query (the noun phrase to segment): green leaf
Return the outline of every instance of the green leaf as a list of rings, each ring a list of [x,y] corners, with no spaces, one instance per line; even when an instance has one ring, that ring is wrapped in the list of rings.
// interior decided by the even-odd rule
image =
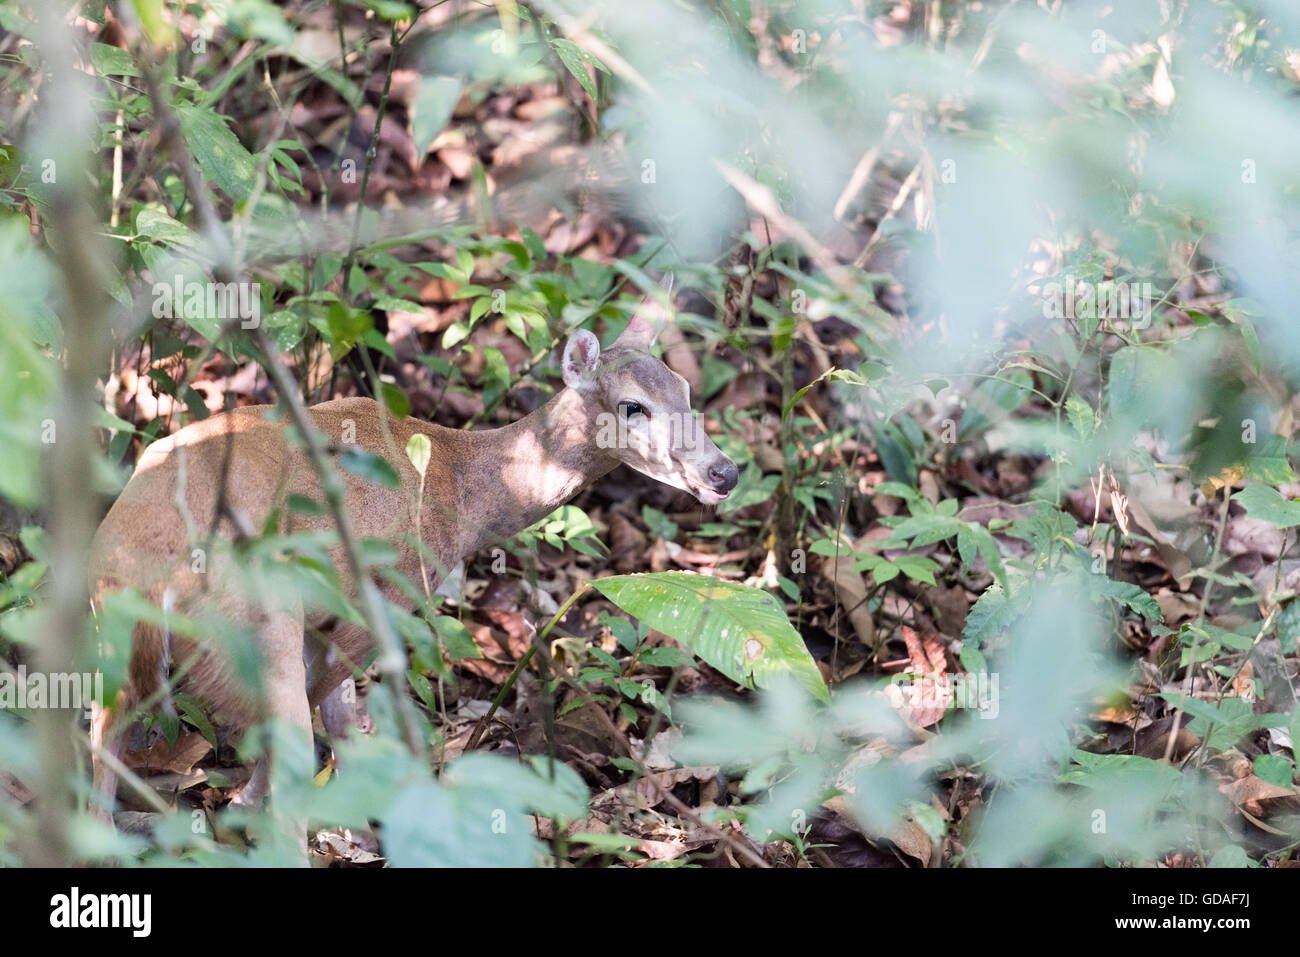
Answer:
[[[584,67],[589,64],[598,69],[606,70],[603,64],[568,39],[557,38],[552,41],[552,46],[565,67],[593,100],[597,100],[597,91],[591,76]]]
[[[766,501],[772,497],[781,481],[781,477],[778,473],[759,477],[759,469],[754,465],[743,471],[736,489],[721,503],[717,506],[717,514],[723,515],[751,505]]]
[[[362,0],[363,4],[384,19],[391,21],[402,21],[411,19],[413,12],[412,7],[405,3],[394,0]]]
[[[846,540],[837,541],[827,538],[814,540],[809,547],[809,551],[813,554],[829,557],[846,556],[857,554],[854,550],[851,543]]]
[[[450,119],[463,87],[462,80],[449,76],[433,76],[421,79],[412,107],[412,137],[417,156],[424,156]]]
[[[290,494],[285,501],[289,510],[300,514],[324,516],[329,514],[329,510],[325,505],[310,498],[296,494]]]
[[[404,391],[397,384],[386,382],[381,382],[380,392],[386,406],[393,416],[399,419],[405,419],[410,413],[410,403]]]
[[[540,847],[532,835],[528,819],[516,802],[505,800],[494,790],[483,791],[476,788],[448,788],[431,781],[410,786],[399,792],[382,818],[386,852],[393,867],[527,867],[537,863]]]
[[[914,502],[920,497],[918,492],[914,489],[896,481],[887,481],[878,485],[873,491],[877,494],[883,494],[905,499],[910,504]]]
[[[987,528],[974,523],[966,523],[958,530],[957,537],[959,556],[966,567],[973,567],[976,556],[982,556],[985,563],[1000,584],[1006,586],[1006,572],[996,540]]]
[[[914,453],[901,430],[891,422],[882,422],[875,431],[875,440],[881,461],[891,478],[906,485],[915,487],[919,478],[914,460]]]
[[[1011,369],[1002,378],[986,380],[971,393],[959,430],[959,438],[964,439],[1000,421],[1023,404],[1030,398],[1033,379],[1028,373],[1019,369]]]
[[[858,374],[850,370],[831,368],[824,372],[806,386],[798,390],[784,407],[782,413],[782,419],[786,418],[792,409],[804,395],[824,379],[829,379],[833,381],[842,381],[853,385],[864,386],[870,384]]]
[[[1096,429],[1096,420],[1094,410],[1084,399],[1072,393],[1066,401],[1066,410],[1071,425],[1082,438],[1091,438]]]
[[[202,706],[198,700],[190,695],[183,693],[177,693],[174,697],[174,701],[182,716],[199,731],[206,741],[211,744],[215,752],[219,747],[215,731]]]
[[[829,702],[829,692],[799,633],[791,626],[779,601],[767,592],[715,578],[680,571],[601,578],[590,584],[629,614],[673,638],[727,676],[745,686],[769,687],[787,674],[820,700]]]
[[[1242,736],[1260,728],[1277,726],[1284,717],[1267,713],[1257,715],[1253,713],[1251,705],[1239,698],[1226,698],[1216,705],[1190,696],[1184,698],[1180,693],[1162,692],[1158,696],[1176,706],[1181,702],[1185,712],[1194,718],[1187,726],[1190,733],[1205,739],[1206,747],[1216,751],[1223,751],[1234,746]]]
[[[902,568],[896,564],[887,561],[883,561],[871,569],[871,573],[876,584],[881,585],[885,584],[894,579],[902,572]]]
[[[349,472],[374,483],[395,488],[401,484],[397,473],[391,464],[376,454],[355,449],[348,449],[338,459],[340,467]]]
[[[1293,770],[1290,762],[1280,755],[1262,754],[1256,757],[1254,761],[1254,772],[1261,780],[1277,786],[1290,789],[1292,785]]]
[[[1261,353],[1259,339],[1250,317],[1250,304],[1247,300],[1233,299],[1223,304],[1222,309],[1223,316],[1238,328],[1241,333],[1254,364],[1255,372],[1259,373],[1261,366]]]
[[[169,748],[174,746],[179,734],[179,716],[165,711],[157,713],[156,720],[157,724],[162,730],[164,736],[168,744]]]
[[[646,649],[638,657],[639,663],[646,666],[663,667],[676,667],[690,664],[692,660],[688,654],[679,648],[666,646]]]
[[[90,51],[91,62],[96,72],[102,75],[140,76],[140,72],[134,67],[129,51],[110,45],[96,42],[91,44]]]
[[[1232,497],[1245,508],[1249,517],[1269,522],[1280,528],[1287,528],[1300,525],[1300,502],[1287,500],[1275,489],[1259,484],[1251,484]]]
[[[148,205],[141,208],[136,218],[135,229],[141,235],[170,244],[192,244],[196,238],[188,227],[168,215],[156,205]]]
[[[1300,644],[1300,601],[1292,599],[1283,606],[1277,620],[1277,633],[1282,652],[1287,655],[1295,653]]]
[[[933,585],[936,583],[932,573],[940,567],[934,560],[925,557],[912,555],[902,555],[893,560],[893,564],[904,574],[911,579]]]
[[[1208,863],[1207,867],[1216,869],[1229,868],[1245,868],[1255,866],[1243,848],[1237,845],[1225,845],[1216,852]]]
[[[975,674],[987,673],[988,669],[987,660],[982,652],[972,645],[963,644],[958,658],[968,673]]]
[[[1076,749],[1071,754],[1073,764],[1060,775],[1059,780],[1064,783],[1105,790],[1107,785],[1123,779],[1136,780],[1144,779],[1167,786],[1175,786],[1181,777],[1178,770],[1153,759],[1137,755],[1115,754],[1097,754]]]
[[[180,103],[176,108],[179,115],[184,139],[205,177],[238,202],[244,202],[250,197],[256,181],[256,162],[227,125],[225,118],[211,109]]]
[[[1267,485],[1279,485],[1297,481],[1297,476],[1286,455],[1287,441],[1282,435],[1272,435],[1246,460],[1244,477]]]
[[[1181,372],[1177,362],[1163,349],[1150,346],[1130,346],[1118,350],[1112,359],[1108,392],[1110,409],[1123,409],[1129,414],[1136,415],[1139,422],[1146,422],[1155,418],[1158,411],[1165,407],[1163,400],[1169,382],[1175,380]]]
[[[50,560],[50,556],[47,531],[42,527],[35,525],[21,527],[19,534],[20,541],[31,556],[38,561],[48,564]]]
[[[992,638],[1004,633],[1009,627],[1020,609],[1000,584],[995,583],[986,590],[969,610],[963,631],[964,639],[977,646]],[[1018,589],[1014,587],[1009,594],[1014,595]]]
[[[164,16],[162,10],[163,0],[132,0],[132,5],[143,27],[151,42],[155,47],[164,48],[170,44],[173,36],[173,29]]]
[[[434,616],[432,624],[450,660],[455,661],[470,659],[481,659],[483,655],[464,624],[449,615],[443,614]]]
[[[431,442],[427,436],[417,433],[408,440],[406,447],[406,454],[419,475],[424,476],[431,457]]]
[[[641,515],[651,533],[667,541],[675,540],[678,530],[677,524],[669,519],[664,513],[647,505],[643,505]]]
[[[1088,586],[1093,595],[1107,598],[1120,602],[1144,618],[1151,621],[1163,621],[1163,613],[1155,599],[1141,587],[1136,584],[1114,580],[1105,575],[1099,573],[1087,575]]]

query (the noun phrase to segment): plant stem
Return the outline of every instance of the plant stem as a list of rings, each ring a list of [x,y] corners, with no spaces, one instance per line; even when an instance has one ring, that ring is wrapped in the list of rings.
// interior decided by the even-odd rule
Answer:
[[[480,741],[483,734],[523,670],[531,660],[539,644],[547,638],[559,620],[563,618],[581,595],[590,588],[590,582],[584,582],[557,611],[540,633],[535,638],[532,646],[524,653],[493,701],[488,712],[480,718],[465,748],[466,752],[474,750]]]
[[[1200,643],[1201,625],[1204,621],[1211,592],[1214,584],[1213,575],[1217,566],[1223,540],[1225,534],[1231,496],[1229,489],[1224,488],[1224,501],[1214,547],[1209,563],[1206,583],[1195,624],[1195,635],[1188,664],[1185,684],[1168,736],[1163,760],[1167,765],[1171,760],[1186,701],[1191,692],[1194,673],[1196,669],[1196,651]]]

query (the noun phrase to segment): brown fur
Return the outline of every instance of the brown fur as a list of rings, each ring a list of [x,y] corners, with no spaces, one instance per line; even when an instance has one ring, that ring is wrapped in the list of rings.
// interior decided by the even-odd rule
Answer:
[[[266,406],[239,409],[186,427],[146,448],[125,489],[93,539],[90,577],[97,608],[108,591],[134,586],[160,607],[168,595],[175,613],[195,618],[214,612],[256,632],[264,669],[261,696],[242,684],[224,656],[209,647],[142,622],[136,627],[127,688],[119,701],[94,722],[93,733],[116,753],[121,744],[111,736],[113,722],[160,689],[161,677],[196,656],[182,686],[208,704],[215,721],[240,728],[267,717],[291,722],[310,734],[310,711],[351,674],[372,645],[367,631],[345,622],[335,628],[333,656],[304,639],[304,628],[325,624],[329,614],[261,591],[232,565],[227,549],[207,549],[207,569],[195,574],[192,554],[213,532],[228,542],[238,529],[220,508],[221,492],[246,529],[260,530],[277,510],[282,533],[333,527],[328,516],[304,516],[284,508],[289,494],[324,501],[314,467]],[[684,380],[644,353],[653,333],[644,321],[636,321],[599,363],[589,387],[564,389],[542,408],[505,428],[476,432],[453,430],[409,418],[395,420],[369,399],[340,399],[308,408],[308,415],[339,455],[345,434],[355,432],[355,447],[382,456],[397,470],[401,486],[390,489],[343,471],[344,503],[359,539],[381,539],[398,549],[397,569],[419,588],[421,576],[418,552],[403,541],[415,528],[420,476],[404,452],[414,434],[427,435],[433,449],[426,474],[420,537],[438,561],[428,568],[432,588],[463,558],[538,521],[621,461],[681,488],[699,488],[710,463],[728,462],[699,428],[689,447],[649,462],[633,449],[598,449],[593,443],[599,415],[612,413],[628,396],[693,419]],[[346,563],[337,547],[330,554],[345,595],[354,593]],[[97,761],[96,784],[111,800],[114,777]],[[396,587],[380,585],[387,597],[408,608],[411,604]],[[184,471],[184,510],[178,505]]]

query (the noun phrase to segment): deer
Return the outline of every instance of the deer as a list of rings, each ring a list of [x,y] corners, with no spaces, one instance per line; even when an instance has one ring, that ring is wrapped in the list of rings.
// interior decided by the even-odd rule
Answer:
[[[135,623],[124,689],[91,718],[94,813],[111,825],[118,776],[103,754],[121,757],[123,736],[117,722],[134,717],[142,701],[169,701],[173,672],[182,672],[177,685],[203,702],[213,723],[241,733],[257,722],[276,720],[310,743],[315,707],[331,739],[345,738],[355,723],[355,713],[339,693],[374,643],[361,625],[339,620],[328,645],[306,637],[332,620],[331,612],[294,597],[260,595],[241,581],[233,562],[212,560],[197,574],[191,557],[196,546],[216,535],[225,543],[274,519],[282,533],[329,529],[331,518],[285,508],[291,496],[320,501],[320,476],[273,406],[249,406],[196,421],[148,445],[93,538],[89,566],[92,607],[98,611],[111,591],[134,587],[166,614],[198,617],[212,611],[252,632],[261,664],[260,694],[242,685],[228,652],[151,620]],[[724,500],[738,483],[738,467],[714,443],[691,408],[689,384],[650,351],[668,317],[649,297],[606,352],[592,331],[573,330],[561,354],[562,389],[535,411],[504,427],[472,431],[452,429],[409,417],[397,418],[370,398],[341,398],[306,407],[311,422],[328,440],[331,457],[355,448],[384,458],[400,477],[395,489],[343,471],[345,505],[359,539],[381,539],[396,548],[396,570],[413,583],[428,572],[413,532],[433,560],[433,585],[480,548],[509,538],[540,520],[621,463],[712,506]],[[257,806],[270,788],[265,752],[232,803]],[[410,438],[425,435],[431,450],[423,476],[404,452]],[[356,595],[340,544],[328,550],[342,592]],[[383,597],[410,611],[414,604],[407,591],[375,578]]]

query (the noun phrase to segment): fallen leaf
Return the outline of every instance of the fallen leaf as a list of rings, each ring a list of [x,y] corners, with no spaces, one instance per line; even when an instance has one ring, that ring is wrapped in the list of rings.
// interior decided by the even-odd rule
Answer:
[[[875,645],[875,624],[866,602],[868,591],[862,575],[853,569],[854,559],[850,556],[826,557],[822,563],[823,574],[834,583],[840,605],[845,609],[859,641],[869,648]]]
[[[123,756],[124,764],[133,769],[148,769],[154,771],[166,771],[178,774],[185,774],[212,749],[211,744],[198,732],[187,732],[178,735],[174,746],[169,746],[165,738],[160,737],[149,747],[141,751],[127,751]]]
[[[941,720],[953,700],[954,694],[951,680],[946,675],[946,662],[942,637],[936,634],[930,634],[923,637],[910,627],[903,625],[902,632],[909,651],[909,679],[903,676],[885,688],[885,694],[904,720],[915,727],[924,728]]]
[[[1286,788],[1267,782],[1252,773],[1219,787],[1219,789],[1239,808],[1257,817],[1265,816],[1265,811],[1259,802],[1273,799],[1295,797],[1294,788]]]

